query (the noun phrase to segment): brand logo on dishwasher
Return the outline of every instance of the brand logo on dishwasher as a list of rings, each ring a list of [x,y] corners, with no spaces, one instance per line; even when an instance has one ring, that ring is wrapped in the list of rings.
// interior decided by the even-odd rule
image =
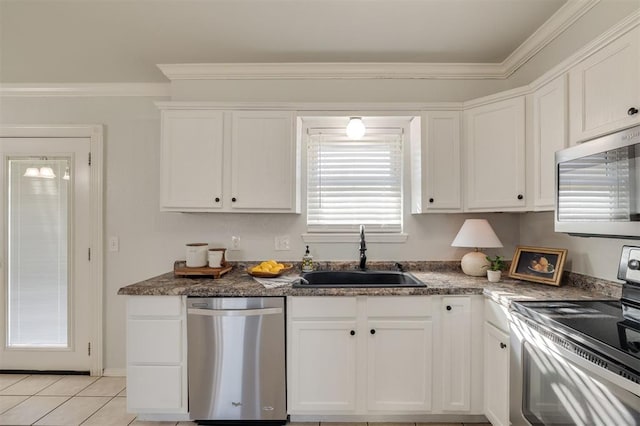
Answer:
[[[640,130],[636,131],[634,131],[630,133],[623,135],[622,138],[624,140],[630,140],[639,136],[640,136]]]
[[[238,407],[242,406],[242,403],[240,402],[232,402],[232,404],[234,407]]]

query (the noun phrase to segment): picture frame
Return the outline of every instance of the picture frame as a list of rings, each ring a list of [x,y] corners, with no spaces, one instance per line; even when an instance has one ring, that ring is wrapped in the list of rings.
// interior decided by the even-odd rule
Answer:
[[[560,286],[561,279],[567,253],[566,249],[525,246],[517,246],[511,264],[509,272],[509,277],[521,280],[529,281],[556,286]]]

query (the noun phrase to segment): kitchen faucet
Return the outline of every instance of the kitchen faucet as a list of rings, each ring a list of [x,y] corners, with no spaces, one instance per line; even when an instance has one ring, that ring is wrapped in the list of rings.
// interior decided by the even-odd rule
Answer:
[[[366,270],[366,262],[367,260],[365,252],[366,252],[365,231],[365,227],[364,225],[360,225],[360,249],[359,247],[360,255],[360,261],[359,266],[360,270]]]

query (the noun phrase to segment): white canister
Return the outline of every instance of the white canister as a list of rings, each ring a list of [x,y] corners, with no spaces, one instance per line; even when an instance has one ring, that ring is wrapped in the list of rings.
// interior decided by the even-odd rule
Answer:
[[[186,245],[186,267],[203,267],[207,265],[207,259],[208,243],[190,243]]]
[[[226,248],[212,248],[208,250],[208,259],[209,267],[214,268],[219,268],[225,265],[225,254]]]

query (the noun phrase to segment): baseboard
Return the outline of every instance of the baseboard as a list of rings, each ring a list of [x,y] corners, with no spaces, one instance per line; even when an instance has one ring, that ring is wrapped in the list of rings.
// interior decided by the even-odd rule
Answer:
[[[122,368],[105,368],[103,371],[103,376],[114,377],[125,377],[126,375],[126,369]]]

